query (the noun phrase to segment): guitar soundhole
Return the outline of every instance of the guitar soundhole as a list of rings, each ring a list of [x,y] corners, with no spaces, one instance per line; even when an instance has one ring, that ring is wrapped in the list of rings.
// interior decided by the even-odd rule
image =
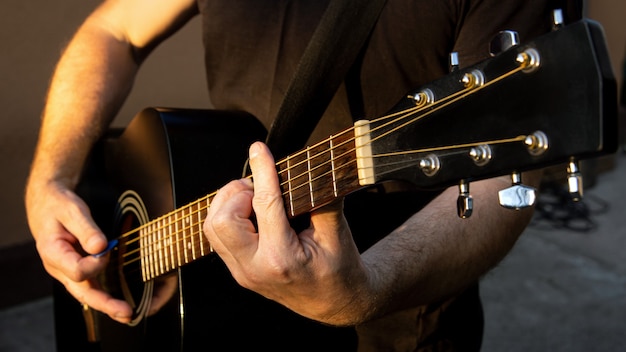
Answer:
[[[122,298],[126,299],[135,309],[141,301],[143,294],[144,285],[141,273],[141,262],[140,258],[141,254],[140,241],[134,236],[128,236],[134,238],[119,245],[117,254],[119,263],[116,267],[120,280]],[[123,217],[119,233],[124,234],[132,233],[132,229],[137,229],[141,224],[135,214],[128,212]]]
[[[138,229],[149,220],[145,206],[137,193],[132,191],[126,191],[120,196],[116,213],[116,230],[118,245],[112,250],[109,264],[104,283],[108,292],[115,297],[126,301],[133,307],[134,315],[130,325],[136,325],[147,315],[153,290],[153,281],[144,282],[142,275],[142,256],[146,254],[141,247],[145,240]]]

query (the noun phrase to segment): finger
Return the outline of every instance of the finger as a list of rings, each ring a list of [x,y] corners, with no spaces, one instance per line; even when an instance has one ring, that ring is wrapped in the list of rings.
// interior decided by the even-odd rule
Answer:
[[[58,219],[68,232],[72,234],[79,242],[83,250],[90,254],[96,254],[101,252],[107,248],[107,240],[105,236],[96,224],[92,217],[87,205],[83,200],[73,193],[69,192],[65,192],[66,201],[59,213]]]
[[[225,255],[249,244],[250,240],[248,237],[257,235],[253,224],[250,219],[252,212],[252,204],[253,190],[251,179],[243,179],[230,182],[221,188],[212,201],[203,228],[205,235],[217,253],[225,259]]]
[[[339,200],[324,206],[316,210],[311,213],[311,226],[316,229],[331,228],[336,228],[344,223],[343,208],[343,200]]]
[[[349,226],[343,214],[343,201],[338,201],[325,206],[311,213],[311,230],[305,233],[315,237],[314,241],[325,247],[330,248],[337,246],[343,246],[353,244],[353,240]]]
[[[66,282],[64,284],[69,293],[76,298],[79,302],[88,306],[109,316],[113,319],[122,323],[128,323],[132,316],[133,311],[130,305],[125,301],[113,298],[111,295],[101,290],[99,286],[92,281],[89,280],[78,283],[72,281]]]
[[[253,207],[255,212],[259,230],[259,233],[286,234],[290,233],[290,226],[287,218],[278,176],[275,163],[270,151],[264,143],[256,142],[250,148],[250,166],[254,179],[254,190]],[[279,241],[291,239],[289,238],[273,238]]]
[[[178,274],[175,272],[164,277],[163,277],[155,281],[155,285],[152,298],[149,309],[148,314],[150,316],[158,312],[164,305],[170,301],[176,292],[178,287]]]
[[[78,282],[95,277],[97,273],[104,269],[109,259],[105,256],[98,258],[89,255],[84,256],[77,252],[72,243],[66,239],[69,235],[54,239],[50,242],[37,242],[38,250],[48,267],[51,267],[59,273],[55,278],[59,279],[59,274],[72,280]]]

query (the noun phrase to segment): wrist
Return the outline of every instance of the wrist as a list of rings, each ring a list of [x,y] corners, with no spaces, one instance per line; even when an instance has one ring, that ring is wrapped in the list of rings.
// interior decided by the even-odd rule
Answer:
[[[361,274],[351,277],[349,282],[345,283],[346,293],[343,299],[334,303],[328,314],[321,318],[320,321],[334,326],[355,326],[376,318],[380,313],[383,301],[381,291],[377,288],[380,282],[376,271],[363,267]]]

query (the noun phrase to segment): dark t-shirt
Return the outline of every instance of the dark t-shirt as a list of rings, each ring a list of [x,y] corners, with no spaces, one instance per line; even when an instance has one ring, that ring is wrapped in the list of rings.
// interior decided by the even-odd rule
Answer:
[[[442,76],[448,72],[448,53],[458,52],[461,66],[467,66],[489,57],[489,42],[500,30],[516,30],[522,42],[550,30],[552,9],[564,8],[566,22],[577,18],[581,8],[580,1],[552,0],[507,1],[499,0],[470,1],[454,0],[389,0],[357,65],[357,73],[341,87],[312,137],[317,140],[350,126],[353,120],[380,116],[391,108],[412,89]],[[327,0],[274,1],[260,0],[197,0],[203,21],[203,38],[206,51],[206,72],[211,101],[215,108],[244,110],[253,114],[268,127],[275,115],[297,64],[327,4]],[[232,283],[225,273],[223,287],[206,289],[205,295],[218,306],[200,329],[206,332],[205,338],[215,345],[228,346],[227,350],[240,350],[251,347],[273,350],[329,350],[348,351],[357,349],[357,334],[354,328],[333,328],[309,321]],[[394,350],[419,350],[436,349],[479,350],[482,333],[482,316],[477,284],[462,294],[440,303],[401,312],[391,317],[358,328],[362,350]],[[400,192],[387,192],[380,186],[349,196],[346,200],[346,213],[359,248],[363,250],[398,226],[431,199],[433,194],[408,190]],[[235,340],[224,336],[238,336]]]

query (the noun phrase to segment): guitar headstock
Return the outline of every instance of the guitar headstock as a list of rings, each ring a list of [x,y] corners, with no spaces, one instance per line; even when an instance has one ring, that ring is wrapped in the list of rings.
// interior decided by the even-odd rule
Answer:
[[[370,166],[359,167],[362,184],[375,183],[391,179],[409,181],[422,188],[438,188],[506,174],[515,175],[524,171],[568,162],[576,175],[575,161],[610,153],[617,148],[617,113],[616,88],[601,27],[595,22],[584,20],[561,28],[526,43],[514,46],[479,64],[451,72],[448,76],[417,89],[399,103],[387,117],[355,124],[357,140],[357,156],[371,158]]]

